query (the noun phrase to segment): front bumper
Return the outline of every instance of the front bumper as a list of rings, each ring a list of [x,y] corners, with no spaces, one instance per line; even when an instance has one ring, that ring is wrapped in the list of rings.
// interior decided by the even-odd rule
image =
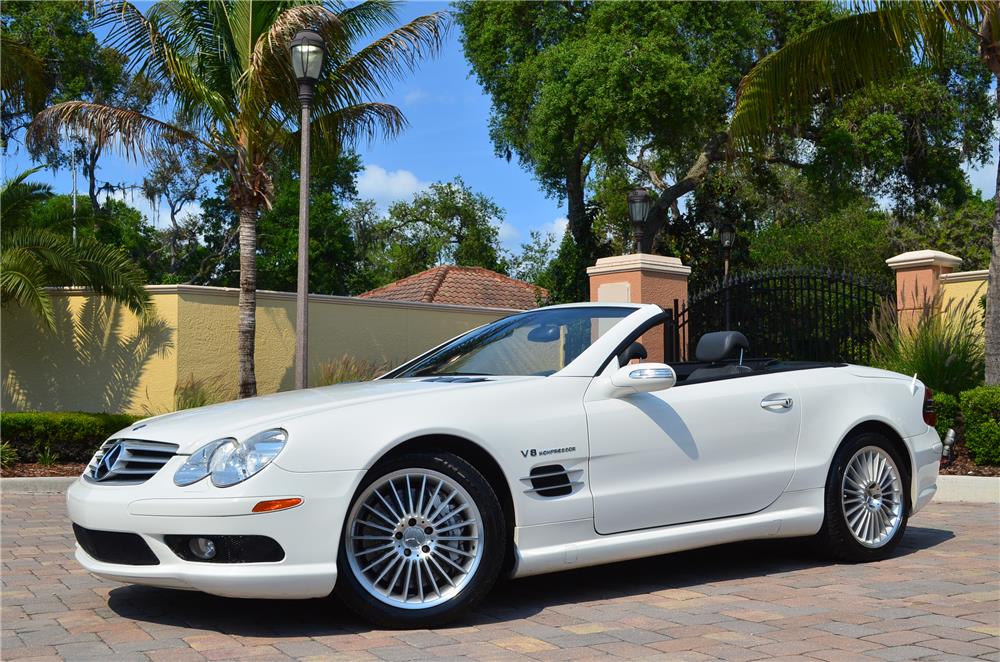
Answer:
[[[342,525],[352,495],[364,472],[360,471],[319,472],[289,472],[273,464],[244,483],[227,488],[214,488],[208,478],[188,487],[175,487],[171,478],[185,458],[175,457],[145,483],[138,485],[100,485],[79,478],[67,491],[68,514],[73,523],[90,530],[139,534],[156,557],[158,565],[131,565],[99,561],[77,546],[76,559],[86,570],[103,577],[122,582],[201,591],[227,597],[268,598],[303,598],[324,597],[332,591],[336,580],[336,560]],[[164,541],[166,535],[267,536],[280,544],[285,554],[281,562],[233,563],[187,561],[180,558]],[[300,497],[304,503],[294,508],[275,512],[250,513],[259,500]]]

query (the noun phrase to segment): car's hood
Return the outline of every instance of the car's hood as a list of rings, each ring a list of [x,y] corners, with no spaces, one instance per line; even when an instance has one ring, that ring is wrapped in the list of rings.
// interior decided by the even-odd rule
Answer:
[[[140,421],[120,431],[115,437],[176,443],[180,454],[190,453],[208,441],[229,436],[241,438],[272,427],[280,427],[287,421],[297,417],[380,399],[406,397],[412,395],[454,389],[483,387],[495,382],[525,379],[518,377],[493,378],[488,382],[459,383],[435,381],[425,379],[383,380],[346,384],[292,391],[234,401],[162,415]]]

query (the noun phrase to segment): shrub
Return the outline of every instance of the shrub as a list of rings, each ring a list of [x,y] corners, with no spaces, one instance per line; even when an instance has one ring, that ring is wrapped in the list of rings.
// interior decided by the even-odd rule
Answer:
[[[175,386],[173,408],[154,409],[147,406],[142,407],[145,415],[152,416],[219,403],[232,399],[232,397],[227,397],[227,390],[220,377],[208,378],[195,378],[192,373],[185,381],[180,382]]]
[[[17,450],[9,443],[5,441],[0,442],[0,468],[5,470],[14,466],[19,460]]]
[[[937,416],[937,422],[936,429],[943,440],[949,429],[957,429],[959,410],[959,399],[952,395],[945,393],[934,393],[934,405]]]
[[[102,443],[115,432],[132,424],[141,417],[124,414],[101,414],[70,412],[34,412],[30,413],[0,413],[0,438],[15,451],[22,462],[37,462],[43,457],[55,456],[63,462],[89,462],[93,454]]]
[[[962,414],[965,422],[965,442],[976,463],[980,465],[991,464],[1000,464],[1000,386],[982,386],[962,393],[960,398]]]
[[[55,465],[58,461],[58,455],[52,451],[47,443],[37,454],[37,460],[39,464],[47,467]]]
[[[368,381],[387,371],[386,365],[362,360],[346,354],[337,360],[328,362],[321,366],[321,374],[318,385],[324,386],[342,383]]]
[[[985,353],[979,313],[973,300],[951,301],[942,308],[942,299],[940,294],[926,303],[918,318],[909,324],[900,325],[894,303],[884,302],[871,324],[874,341],[872,347],[873,365],[908,375],[916,373],[921,380],[937,392],[955,395],[979,385],[984,380]]]

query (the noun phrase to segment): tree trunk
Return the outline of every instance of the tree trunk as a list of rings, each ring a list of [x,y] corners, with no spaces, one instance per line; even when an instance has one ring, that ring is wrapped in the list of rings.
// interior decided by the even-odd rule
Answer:
[[[995,194],[995,208],[992,223],[992,243],[989,270],[985,326],[985,352],[986,356],[985,375],[986,385],[1000,385],[1000,163],[998,167]],[[998,79],[998,87],[996,92],[998,111],[1000,111],[1000,79]]]
[[[586,210],[584,197],[585,191],[585,183],[581,172],[582,164],[574,161],[567,170],[566,185],[568,211],[567,216],[569,230],[577,246],[589,256],[593,231]]]
[[[239,398],[254,397],[257,393],[254,358],[256,318],[256,260],[257,238],[256,230],[257,206],[247,205],[239,208],[240,283],[238,335],[239,371]]]

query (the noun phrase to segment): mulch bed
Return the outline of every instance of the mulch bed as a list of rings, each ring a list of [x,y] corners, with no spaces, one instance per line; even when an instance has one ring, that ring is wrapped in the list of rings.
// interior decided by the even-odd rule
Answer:
[[[952,450],[952,461],[948,464],[941,467],[939,473],[943,475],[960,475],[989,476],[993,477],[1000,476],[1000,466],[993,465],[981,466],[974,464],[968,450],[964,444],[956,444]]]
[[[78,476],[82,474],[87,465],[83,463],[72,463],[48,465],[44,465],[36,463],[19,463],[8,469],[2,469],[2,473],[0,473],[3,477],[67,477]]]

